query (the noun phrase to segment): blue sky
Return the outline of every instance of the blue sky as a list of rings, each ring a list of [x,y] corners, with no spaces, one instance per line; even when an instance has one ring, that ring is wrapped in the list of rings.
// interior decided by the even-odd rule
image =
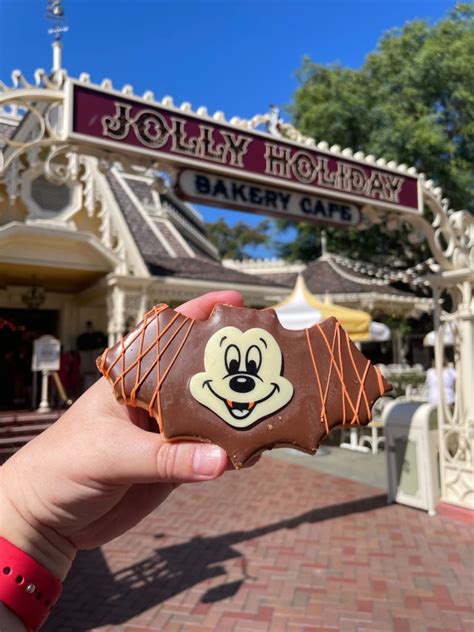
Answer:
[[[69,28],[64,38],[63,64],[71,76],[77,76],[82,72],[90,73],[92,81],[98,83],[107,76],[118,88],[130,82],[138,95],[150,88],[158,99],[170,94],[177,104],[189,100],[195,108],[204,104],[210,111],[223,110],[228,118],[234,115],[248,117],[268,111],[269,104],[288,105],[297,86],[295,74],[306,54],[322,65],[337,62],[345,66],[359,67],[368,53],[374,50],[383,33],[412,19],[422,18],[434,23],[456,4],[452,0],[285,0],[63,0]],[[32,77],[34,68],[51,68],[50,38],[45,13],[46,0],[0,0],[0,79],[8,83],[12,69],[20,68],[27,77]],[[254,215],[199,207],[206,219],[212,221],[223,215],[230,224],[242,218],[252,224],[260,219]]]

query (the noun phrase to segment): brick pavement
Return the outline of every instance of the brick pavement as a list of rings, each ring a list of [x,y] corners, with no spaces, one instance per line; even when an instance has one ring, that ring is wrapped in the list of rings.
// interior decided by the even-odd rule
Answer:
[[[405,632],[474,630],[473,561],[469,526],[438,516],[431,518],[424,512],[398,505],[387,506],[384,494],[378,489],[266,456],[254,469],[228,473],[220,481],[179,488],[165,504],[130,532],[99,550],[82,553],[66,583],[61,601],[44,630],[48,632],[72,632],[94,630],[113,632],[241,632],[278,631]]]

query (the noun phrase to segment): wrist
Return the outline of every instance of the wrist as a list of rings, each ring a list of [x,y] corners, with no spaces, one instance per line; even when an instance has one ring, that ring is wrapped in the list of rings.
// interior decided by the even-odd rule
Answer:
[[[33,632],[40,629],[60,596],[62,589],[62,583],[56,578],[42,565],[6,539],[0,537],[0,562],[1,566],[0,579],[0,598],[4,605],[24,624],[27,632]],[[7,621],[4,612],[0,622],[0,629],[11,629],[11,616]]]
[[[71,543],[51,528],[37,523],[33,517],[20,510],[17,503],[9,495],[1,475],[2,473],[0,467],[0,537],[4,538],[29,555],[48,570],[52,575],[61,581],[65,579],[72,565],[77,551]]]
[[[8,630],[8,632],[25,632],[25,625],[17,615],[12,611],[4,604],[0,601],[0,630]]]

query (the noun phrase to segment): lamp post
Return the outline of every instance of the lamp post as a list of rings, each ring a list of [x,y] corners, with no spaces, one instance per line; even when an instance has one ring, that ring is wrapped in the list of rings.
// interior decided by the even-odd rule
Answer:
[[[45,302],[46,296],[44,289],[38,285],[36,276],[32,276],[32,284],[28,289],[21,297],[22,301],[28,309],[37,309]]]

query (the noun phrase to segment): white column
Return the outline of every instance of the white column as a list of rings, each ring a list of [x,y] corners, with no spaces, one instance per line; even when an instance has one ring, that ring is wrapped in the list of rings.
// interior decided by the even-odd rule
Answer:
[[[148,295],[146,289],[142,289],[139,305],[138,320],[141,320],[144,316],[147,310],[148,300]]]
[[[402,335],[400,330],[396,329],[392,331],[392,344],[393,362],[396,364],[401,364],[403,360],[402,345]]]
[[[72,297],[67,297],[62,304],[60,315],[60,326],[59,337],[62,343],[63,351],[71,349],[75,347],[75,344],[78,333],[78,309]]]
[[[52,71],[57,72],[61,70],[62,62],[62,45],[59,40],[55,40],[52,44],[53,52],[53,64]]]
[[[115,344],[120,338],[123,335],[125,326],[125,296],[123,291],[118,285],[114,285],[108,289],[107,302],[108,324],[107,328],[108,338],[108,345],[111,346]]]
[[[441,501],[469,509],[474,509],[474,455],[473,451],[474,423],[474,300],[471,283],[468,279],[457,283],[459,300],[456,311],[450,317],[456,333],[455,357],[456,363],[456,400],[453,412],[446,404],[442,395],[438,404],[438,417],[440,444],[440,463]],[[442,317],[440,326],[439,317],[436,313],[435,328],[437,332],[435,351],[438,380],[441,396],[444,348]],[[439,288],[436,288],[435,297],[439,297]],[[456,453],[452,450],[457,446]]]
[[[48,391],[49,381],[49,375],[50,375],[49,371],[42,370],[41,375],[42,373],[41,382],[41,399],[38,410],[42,412],[46,412],[50,410],[49,401]]]
[[[462,342],[461,347],[460,361],[462,364],[462,371],[461,376],[462,382],[460,385],[464,394],[463,398],[467,424],[471,431],[474,427],[474,295],[472,286],[467,280],[462,286],[463,301],[460,306],[458,319],[458,325]]]

